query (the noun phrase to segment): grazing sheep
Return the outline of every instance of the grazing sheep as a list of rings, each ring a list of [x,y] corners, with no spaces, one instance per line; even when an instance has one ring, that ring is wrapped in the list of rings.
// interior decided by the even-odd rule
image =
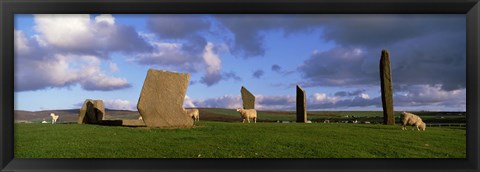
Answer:
[[[243,124],[246,118],[249,124],[250,123],[250,119],[251,117],[254,121],[254,123],[256,123],[257,115],[257,111],[254,109],[249,109],[237,108],[237,112],[239,112],[243,120],[242,122]]]
[[[406,112],[402,112],[401,116],[402,122],[402,130],[406,130],[406,125],[412,125],[416,126],[418,131],[423,130],[421,131],[425,131],[426,127],[426,125],[419,116],[416,115],[411,113]],[[413,131],[413,128],[412,129]]]
[[[56,123],[58,118],[59,118],[59,116],[54,114],[55,113],[51,113],[50,115],[52,118],[52,123],[51,121],[52,124]]]
[[[195,121],[199,121],[199,110],[197,109],[185,109],[185,112]]]

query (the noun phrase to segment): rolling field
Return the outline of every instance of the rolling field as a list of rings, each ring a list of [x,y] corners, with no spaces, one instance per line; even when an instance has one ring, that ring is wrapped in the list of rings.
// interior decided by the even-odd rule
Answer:
[[[402,131],[399,126],[391,126],[371,124],[344,124],[340,123],[330,124],[317,123],[305,124],[291,123],[287,124],[277,123],[253,123],[201,121],[192,129],[158,129],[70,124],[15,124],[15,158],[466,158],[466,143],[465,128],[430,127],[424,132],[410,131]]]

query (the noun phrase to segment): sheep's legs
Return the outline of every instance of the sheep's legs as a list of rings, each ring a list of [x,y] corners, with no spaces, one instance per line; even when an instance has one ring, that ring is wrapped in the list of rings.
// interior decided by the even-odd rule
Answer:
[[[249,124],[250,122],[249,118],[248,117],[247,120]]]
[[[246,122],[245,121],[245,119],[243,119],[242,123]]]
[[[254,118],[254,123],[256,123],[256,118]]]

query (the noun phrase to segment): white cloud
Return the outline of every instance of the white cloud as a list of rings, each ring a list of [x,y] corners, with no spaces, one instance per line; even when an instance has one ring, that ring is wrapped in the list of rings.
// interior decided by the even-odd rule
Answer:
[[[192,99],[192,103],[197,107],[214,108],[226,108],[233,109],[237,108],[242,107],[242,101],[241,96],[233,95],[225,95],[219,97],[203,99]]]
[[[442,89],[442,85],[413,85],[397,93],[394,97],[394,104],[397,106],[416,106],[437,105],[451,107],[466,108],[466,89],[462,89],[447,91]]]
[[[335,103],[338,99],[338,97],[334,96],[327,96],[327,94],[325,93],[314,93],[311,97],[310,95],[310,99],[312,103]]]
[[[100,23],[104,22],[108,24],[109,25],[114,25],[115,23],[115,18],[110,14],[103,14],[95,17],[95,21],[97,24]]]
[[[90,21],[90,15],[86,14],[64,14],[60,15],[56,14],[40,14],[38,15],[34,15],[35,26],[35,30],[41,34],[45,41],[54,46],[64,48],[83,48],[90,47],[95,38]]]
[[[214,48],[214,44],[209,42],[205,47],[204,53],[203,54],[203,58],[207,67],[207,73],[210,74],[217,73],[220,71],[221,65],[221,61],[218,54],[213,50]]]
[[[125,110],[136,111],[136,104],[129,101],[127,100],[115,99],[113,100],[105,100],[104,103],[105,104],[105,108],[116,110]]]
[[[70,14],[66,15],[48,14],[41,14],[39,15],[34,15],[34,28],[38,33],[29,37],[21,30],[15,30],[15,54],[16,58],[15,87],[16,91],[23,91],[38,90],[48,88],[61,88],[79,84],[84,90],[97,90],[106,91],[127,88],[131,86],[125,78],[110,76],[103,71],[101,66],[103,59],[108,58],[108,54],[117,51],[123,52],[144,51],[148,51],[149,47],[133,28],[128,26],[116,25],[115,18],[111,15],[102,15],[96,16],[94,20],[90,19],[90,15],[84,15]],[[119,70],[118,66],[111,61],[107,61],[111,72],[115,72]]]
[[[120,78],[106,75],[101,69],[101,61],[99,57],[88,55],[62,54],[38,54],[44,56],[34,57],[30,57],[31,53],[28,55],[19,55],[15,64],[16,71],[15,74],[15,91],[23,91],[36,90],[48,88],[59,88],[66,87],[78,84],[83,88],[87,90],[100,90],[105,91],[130,87],[130,85],[125,78]],[[22,50],[16,49],[17,52]],[[32,42],[34,40],[28,40]]]
[[[15,30],[14,33],[14,40],[15,52],[19,54],[20,55],[27,54],[31,52],[31,49],[29,45],[29,40],[28,40],[23,32],[24,31],[19,30]]]
[[[39,33],[38,37],[39,42],[43,42],[52,48],[66,52],[75,53],[100,55],[101,54],[108,54],[109,51],[134,52],[150,51],[151,47],[146,43],[145,39],[138,34],[132,26],[117,25],[113,16],[109,14],[104,14],[97,16],[92,20],[90,14],[34,14],[35,31]]]
[[[369,95],[365,93],[360,93],[362,94],[358,95],[360,98],[365,99],[370,99]]]
[[[195,104],[194,104],[192,99],[187,95],[186,95],[184,99],[184,102],[183,107],[186,108],[192,108],[196,107]]]

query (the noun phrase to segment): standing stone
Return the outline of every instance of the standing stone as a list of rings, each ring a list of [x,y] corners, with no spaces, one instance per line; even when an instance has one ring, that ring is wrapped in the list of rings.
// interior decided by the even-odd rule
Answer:
[[[255,109],[255,96],[244,87],[242,85],[241,89],[241,93],[243,104],[243,109]]]
[[[79,114],[77,121],[78,124],[97,124],[104,120],[105,118],[105,109],[104,104],[102,100],[94,100],[88,99],[84,101],[84,103],[81,108]]]
[[[149,69],[138,101],[137,108],[147,127],[168,128],[191,127],[193,126],[193,122],[183,109],[183,104],[190,77],[189,73],[178,73],[161,70],[157,70]]]
[[[306,101],[306,94],[304,90],[298,85],[297,84],[296,91],[296,111],[297,117],[296,122],[299,123],[306,123],[307,121]]]
[[[384,120],[384,124],[390,125],[394,125],[395,123],[394,115],[393,102],[392,83],[392,79],[389,54],[387,50],[382,50],[381,58],[380,63],[380,68],[381,88],[382,104],[383,108]]]

